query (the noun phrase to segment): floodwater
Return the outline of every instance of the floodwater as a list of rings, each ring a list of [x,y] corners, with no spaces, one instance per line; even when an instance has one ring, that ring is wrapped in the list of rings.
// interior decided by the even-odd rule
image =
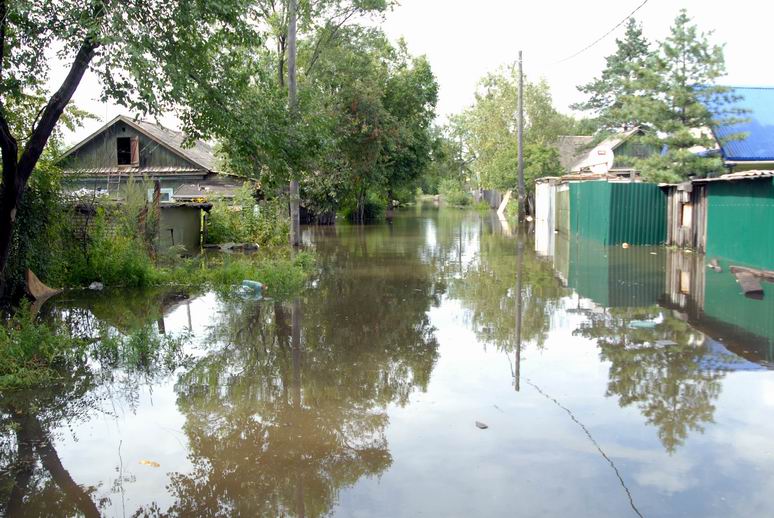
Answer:
[[[128,355],[106,353],[57,385],[28,394],[2,394],[0,413],[0,510],[7,515],[204,516],[719,516],[771,516],[774,486],[774,373],[770,370],[774,340],[774,289],[767,285],[764,300],[744,299],[729,274],[706,271],[701,258],[657,248],[612,249],[554,238],[537,255],[532,237],[501,226],[491,214],[419,207],[398,214],[392,225],[304,229],[305,244],[316,251],[320,266],[306,291],[294,301],[247,300],[228,293],[139,293],[63,295],[48,311],[85,336],[107,326],[113,335],[166,344]]]

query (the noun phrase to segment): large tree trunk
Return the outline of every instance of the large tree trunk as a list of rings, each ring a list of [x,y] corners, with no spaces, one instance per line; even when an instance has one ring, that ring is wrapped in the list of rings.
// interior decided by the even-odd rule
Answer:
[[[59,88],[52,96],[43,110],[20,157],[18,155],[18,145],[10,130],[4,112],[4,108],[0,103],[0,148],[2,152],[3,174],[0,189],[0,296],[6,295],[5,272],[9,257],[17,212],[31,175],[58,121],[81,81],[84,74],[95,54],[97,43],[89,36],[81,46],[66,77]],[[100,15],[100,10],[94,15]]]

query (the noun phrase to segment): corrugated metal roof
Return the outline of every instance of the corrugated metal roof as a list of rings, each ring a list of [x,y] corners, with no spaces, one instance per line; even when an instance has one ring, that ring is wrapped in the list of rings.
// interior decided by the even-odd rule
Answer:
[[[751,161],[774,160],[774,88],[760,87],[731,87],[728,95],[738,97],[738,99],[729,104],[724,104],[722,109],[736,108],[750,111],[739,116],[748,122],[732,125],[716,126],[714,130],[716,137],[721,141],[731,136],[743,133],[747,135],[742,139],[722,143],[722,151],[725,159],[729,161]],[[714,109],[709,105],[710,110]]]
[[[774,170],[751,170],[747,171],[744,171],[726,174],[719,177],[698,179],[694,180],[694,183],[702,183],[724,181],[731,181],[750,180],[757,179],[774,178]]]

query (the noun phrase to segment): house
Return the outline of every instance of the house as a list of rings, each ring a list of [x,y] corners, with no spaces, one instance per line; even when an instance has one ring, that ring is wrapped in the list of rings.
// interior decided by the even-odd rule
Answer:
[[[586,155],[594,140],[594,136],[560,136],[555,144],[559,157],[563,172],[570,172],[573,165],[580,161]]]
[[[684,184],[662,186],[668,198],[667,209],[668,244],[694,249],[705,253],[709,257],[729,264],[774,270],[774,170],[747,170],[712,178],[695,179]]]
[[[736,124],[720,125],[713,128],[714,136],[720,145],[722,157],[729,172],[738,172],[748,170],[774,170],[774,88],[742,87],[730,87],[724,97],[732,98],[732,102],[723,105],[723,110],[728,111],[738,110],[744,112],[738,117],[743,121]],[[707,106],[711,112],[716,106]]]
[[[105,192],[118,197],[130,178],[161,182],[162,202],[183,201],[204,201],[220,198],[231,199],[247,179],[220,172],[214,152],[209,144],[198,140],[188,143],[184,134],[151,122],[133,119],[125,116],[118,116],[91,135],[64,153],[60,159],[66,188],[72,191],[84,190]],[[148,195],[153,196],[151,187]]]
[[[622,177],[633,177],[637,174],[633,167],[633,160],[638,159],[643,159],[660,152],[656,148],[638,141],[637,137],[644,134],[642,128],[635,128],[613,134],[584,154],[569,167],[569,174],[604,174]]]

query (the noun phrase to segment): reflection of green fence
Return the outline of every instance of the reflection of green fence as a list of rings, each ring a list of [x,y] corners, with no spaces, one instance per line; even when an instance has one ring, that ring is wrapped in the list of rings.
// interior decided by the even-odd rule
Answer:
[[[666,265],[664,251],[658,251],[655,255],[651,255],[652,249],[625,249],[615,246],[606,246],[590,240],[574,239],[570,243],[570,254],[568,283],[581,297],[588,298],[605,307],[646,307],[656,305],[665,291]]]
[[[556,230],[562,235],[569,236],[570,232],[570,192],[568,188],[561,190],[557,187],[556,196]]]
[[[741,264],[762,268],[774,269],[774,183],[770,177],[765,179],[728,182],[714,182],[709,185],[707,220],[707,255],[735,261]]]
[[[570,209],[570,232],[573,237],[588,239],[611,245],[626,243],[637,245],[651,245],[664,243],[666,239],[666,196],[656,185],[637,183],[618,183],[599,181],[570,183],[569,205]]]
[[[763,300],[750,299],[743,295],[733,275],[725,271],[721,273],[707,272],[705,283],[705,295],[704,314],[716,320],[742,329],[768,342],[768,351],[764,351],[768,357],[768,361],[774,361],[774,355],[771,351],[774,347],[774,284],[763,283],[764,293]]]

